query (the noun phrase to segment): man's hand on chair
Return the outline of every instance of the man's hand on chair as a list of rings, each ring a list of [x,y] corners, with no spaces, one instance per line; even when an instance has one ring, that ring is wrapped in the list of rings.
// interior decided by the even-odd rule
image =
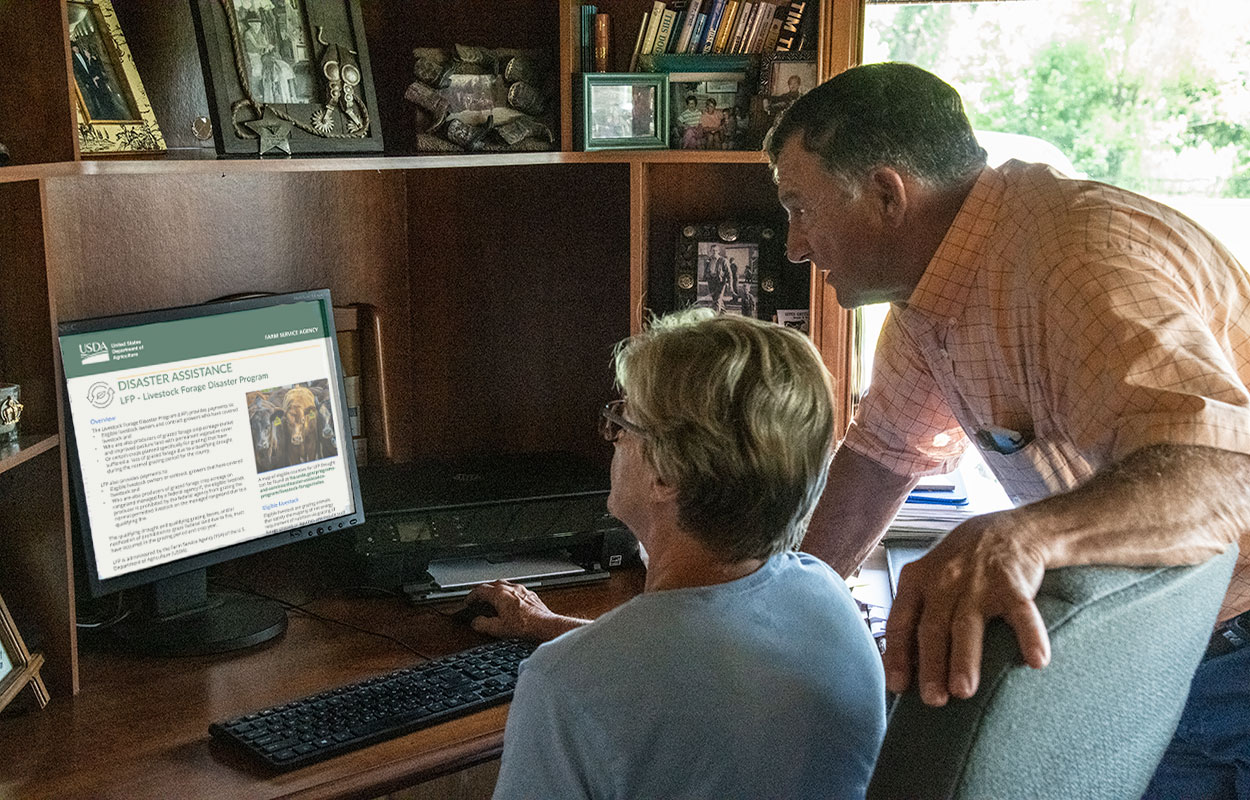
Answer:
[[[951,532],[929,554],[903,568],[887,625],[884,665],[888,690],[899,694],[911,686],[915,674],[922,701],[931,706],[943,706],[950,697],[969,698],[976,692],[980,677],[983,635],[988,620],[1001,616],[1014,630],[1026,664],[1038,669],[1050,662],[1050,644],[1044,625],[1034,601],[1045,569],[1044,559],[1012,521],[1011,510],[969,519]]]

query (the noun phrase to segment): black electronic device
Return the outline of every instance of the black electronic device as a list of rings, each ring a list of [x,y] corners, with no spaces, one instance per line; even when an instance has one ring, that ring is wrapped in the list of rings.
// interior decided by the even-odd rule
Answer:
[[[634,562],[639,549],[631,534],[606,511],[609,482],[606,466],[574,454],[549,452],[372,465],[361,469],[362,496],[369,523],[353,531],[350,554],[363,584],[402,590],[417,603],[462,597],[479,583],[503,577],[531,585],[559,585],[607,578],[609,569]]]
[[[64,376],[68,458],[86,586],[94,597],[141,586],[143,605],[111,629],[138,650],[159,654],[210,653],[250,646],[280,634],[287,624],[284,610],[275,603],[241,595],[208,593],[206,567],[305,538],[362,524],[364,517],[346,408],[329,291],[315,290],[61,323],[58,330]]]
[[[464,607],[451,614],[452,620],[459,624],[466,625],[471,625],[472,621],[478,617],[494,617],[498,616],[498,612],[496,608],[486,601],[475,600],[466,604]]]
[[[293,769],[508,701],[513,695],[519,665],[538,645],[518,640],[498,640],[434,660],[321,692],[209,726],[212,737],[246,751],[250,756],[277,770]]]

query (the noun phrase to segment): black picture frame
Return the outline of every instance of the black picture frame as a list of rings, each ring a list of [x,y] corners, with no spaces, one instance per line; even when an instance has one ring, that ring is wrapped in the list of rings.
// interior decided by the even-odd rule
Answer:
[[[815,53],[810,51],[777,52],[763,56],[760,67],[758,94],[764,132],[771,129],[783,111],[802,95],[816,86],[819,78],[819,70]]]
[[[382,152],[383,144],[377,101],[359,0],[270,0],[269,8],[253,0],[191,0],[217,152],[224,156],[264,155],[276,152],[290,155]]]
[[[678,238],[675,269],[676,307],[708,307],[719,313],[739,314],[764,319],[772,319],[776,311],[784,258],[784,240],[782,231],[766,223],[740,224],[734,221],[682,224]]]

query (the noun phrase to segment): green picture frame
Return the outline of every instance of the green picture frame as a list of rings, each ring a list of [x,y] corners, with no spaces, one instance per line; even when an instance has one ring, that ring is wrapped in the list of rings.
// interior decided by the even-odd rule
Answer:
[[[584,73],[583,77],[581,118],[584,150],[635,149],[667,149],[669,137],[669,82],[667,73]]]

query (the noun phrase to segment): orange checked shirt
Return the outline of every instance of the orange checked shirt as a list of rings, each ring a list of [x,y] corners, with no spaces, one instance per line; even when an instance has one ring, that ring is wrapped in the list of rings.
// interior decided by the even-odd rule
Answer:
[[[1062,178],[1044,166],[1013,161],[983,171],[907,303],[892,306],[878,343],[872,383],[843,444],[899,474],[920,475],[951,471],[971,436],[1014,502],[1025,503],[1076,487],[1100,469],[1142,447],[1163,442],[1250,452],[1250,276],[1225,247],[1181,213],[1137,195],[1103,184]],[[1222,619],[1250,607],[1250,536],[1243,535],[1239,559],[1220,615]],[[981,442],[991,432],[1016,438],[1020,449],[1006,455]]]

